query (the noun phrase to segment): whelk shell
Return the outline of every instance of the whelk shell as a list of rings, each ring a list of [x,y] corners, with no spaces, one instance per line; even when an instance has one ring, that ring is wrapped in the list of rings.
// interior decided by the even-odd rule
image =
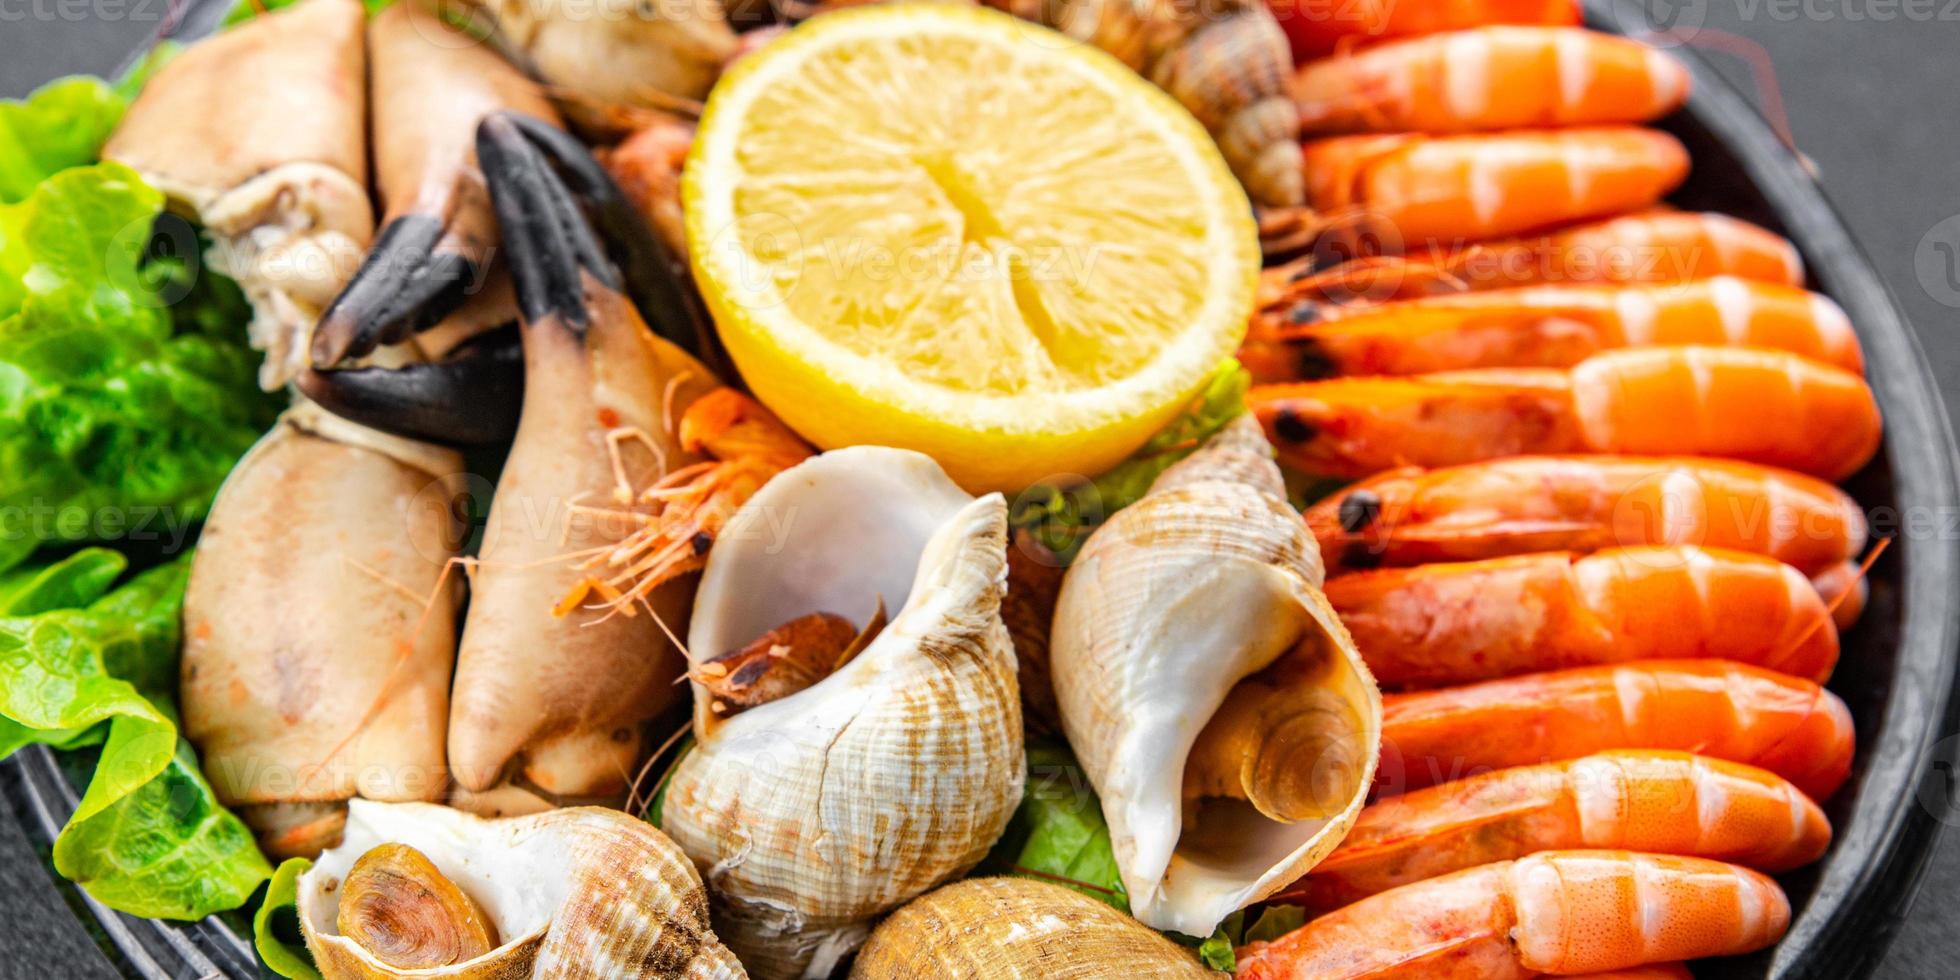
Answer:
[[[1023,978],[1027,980],[1091,980],[1122,975],[1162,980],[1218,976],[1199,965],[1191,952],[1101,902],[1059,885],[1018,878],[975,878],[945,886],[902,907],[878,927],[860,952],[851,973],[852,980],[912,980],[916,978]]]
[[[1323,576],[1317,547],[1305,524],[1284,498],[1279,474],[1255,422],[1243,417],[1160,477],[1141,501],[1119,512],[1089,539],[1064,580],[1052,637],[1053,677],[1067,737],[1098,792],[1134,914],[1149,926],[1203,937],[1232,911],[1272,894],[1333,849],[1359,812],[1379,754],[1381,696],[1346,631],[1318,588]]]
[[[741,978],[747,974],[709,928],[703,882],[671,840],[643,821],[614,810],[574,807],[526,817],[486,819],[430,803],[386,804],[357,800],[351,802],[344,843],[324,853],[298,881],[298,913],[308,947],[327,980],[389,978],[670,978]],[[427,967],[392,966],[341,931],[345,901],[364,903],[356,918],[387,919],[388,911],[374,903],[416,901],[417,885],[427,885],[428,865],[433,865],[440,883],[459,891],[465,914],[470,904],[487,920],[482,935],[501,939],[501,945],[461,962]],[[409,880],[393,895],[378,893],[368,870],[352,878],[358,860],[383,848],[369,863]],[[430,912],[405,906],[394,911],[403,916]]]
[[[696,746],[678,765],[666,791],[661,823],[709,880],[717,930],[758,977],[825,976],[869,933],[870,919],[968,870],[983,857],[1018,804],[1025,774],[1014,658],[999,610],[1005,581],[1006,506],[999,494],[971,499],[927,456],[903,450],[858,446],[823,454],[775,476],[732,517],[710,557],[700,585],[690,635],[695,667],[803,614],[824,609],[864,617],[879,599],[898,610],[887,626],[848,664],[809,688],[725,718],[714,716],[696,683]]]

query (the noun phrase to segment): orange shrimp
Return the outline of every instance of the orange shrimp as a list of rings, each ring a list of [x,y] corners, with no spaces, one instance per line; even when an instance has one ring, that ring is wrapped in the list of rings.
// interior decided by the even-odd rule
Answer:
[[[1630,39],[1574,27],[1490,26],[1387,42],[1354,54],[1336,54],[1301,66],[1288,88],[1299,109],[1305,134],[1331,134],[1413,132],[1440,134],[1520,128],[1638,123],[1664,116],[1679,107],[1687,96],[1691,76],[1680,62],[1663,52]]]
[[[1292,43],[1296,63],[1304,63],[1359,42],[1427,34],[1497,24],[1577,25],[1581,19],[1579,4],[1572,0],[1274,0],[1270,7]]]
[[[615,147],[599,151],[603,165],[618,183],[630,202],[645,218],[672,255],[686,256],[686,247],[680,188],[681,170],[694,138],[693,122],[653,110],[641,110],[638,128]]]
[[[1444,466],[1525,453],[1681,453],[1751,461],[1840,480],[1861,468],[1876,451],[1882,429],[1874,394],[1859,375],[1780,351],[1692,346],[1606,350],[1568,369],[1478,369],[1402,377],[1346,377],[1320,381],[1254,386],[1248,399],[1284,464],[1307,474],[1353,479],[1403,465]]]
[[[1653,209],[1567,227],[1539,236],[1478,243],[1465,241],[1410,252],[1411,260],[1446,271],[1455,284],[1471,290],[1501,289],[1538,283],[1655,282],[1683,281],[1726,275],[1789,286],[1802,286],[1805,276],[1801,256],[1788,240],[1764,228],[1722,214]]]
[[[1359,210],[1369,215],[1369,228],[1408,251],[1459,241],[1509,237],[1562,224],[1650,207],[1680,184],[1687,174],[1690,158],[1678,139],[1657,130],[1620,126],[1445,136],[1399,135],[1340,136],[1306,142],[1303,149],[1309,204],[1321,213],[1336,214]]]
[[[1556,851],[1480,866],[1383,892],[1313,921],[1273,942],[1254,942],[1238,951],[1239,980],[1376,980],[1380,978],[1471,978],[1502,980],[1625,969],[1650,963],[1748,953],[1780,940],[1791,915],[1787,898],[1773,881],[1754,871],[1708,859],[1612,851]]]
[[[588,556],[578,567],[589,572],[555,607],[560,615],[568,614],[596,594],[602,606],[624,615],[634,615],[635,604],[664,583],[703,568],[710,548],[736,510],[773,476],[811,456],[813,450],[766,408],[746,394],[725,386],[710,390],[686,407],[677,424],[676,437],[684,452],[710,457],[707,461],[677,468],[651,486],[637,490],[625,484],[624,469],[616,463],[622,444],[637,441],[630,430],[613,430],[620,437],[612,444],[620,484],[615,490],[615,503],[628,510],[576,504],[574,510],[637,525],[617,546]]]
[[[1267,302],[1255,315],[1240,356],[1258,384],[1348,375],[1402,375],[1485,367],[1567,367],[1604,350],[1631,347],[1693,344],[1774,348],[1860,373],[1863,367],[1862,350],[1846,314],[1827,297],[1795,288],[1728,277],[1668,284],[1546,285],[1428,297],[1369,305],[1325,306],[1311,300]]]
[[[1676,962],[1644,965],[1624,969],[1572,975],[1567,975],[1570,980],[1694,980],[1693,975],[1684,964]]]
[[[1581,557],[1568,553],[1551,553],[1355,573],[1326,581],[1325,592],[1383,688],[1434,687],[1559,668],[1647,659],[1715,658],[1752,664],[1821,682],[1829,676],[1839,656],[1838,632],[1825,602],[1801,572],[1773,559],[1741,552],[1685,546],[1620,548]]]
[[[1855,741],[1850,714],[1838,696],[1811,682],[1755,667],[1719,660],[1676,660],[1581,668],[1533,674],[1433,691],[1384,695],[1384,725],[1377,789],[1385,792],[1419,788],[1489,770],[1578,757],[1609,749],[1665,749],[1687,751],[1765,769],[1791,781],[1815,800],[1827,799],[1848,775]]]
[[[1850,559],[1864,549],[1869,527],[1856,501],[1828,483],[1798,474],[1732,461],[1612,456],[1527,456],[1435,470],[1407,469],[1386,473],[1353,485],[1309,507],[1303,515],[1318,540],[1330,575],[1353,569],[1470,560],[1542,551],[1589,551],[1644,544],[1697,544],[1770,556],[1812,575]]]
[[[1787,871],[1816,861],[1829,846],[1833,830],[1820,808],[1791,783],[1765,770],[1682,752],[1614,750],[1568,761],[1500,770],[1382,800],[1367,807],[1339,847],[1273,901],[1303,904],[1315,916],[1395,887],[1495,861],[1519,858],[1540,851],[1579,848],[1625,849],[1722,860],[1769,873]]]

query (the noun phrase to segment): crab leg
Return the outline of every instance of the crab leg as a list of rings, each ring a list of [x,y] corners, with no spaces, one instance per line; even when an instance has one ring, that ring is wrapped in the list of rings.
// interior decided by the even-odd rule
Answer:
[[[208,229],[216,241],[210,257],[213,268],[237,280],[252,303],[251,344],[266,353],[259,380],[268,391],[282,386],[304,367],[311,330],[322,309],[346,284],[373,232],[373,212],[367,194],[364,13],[358,0],[306,0],[191,46],[152,78],[103,149],[103,156],[130,166]]]
[[[497,112],[479,124],[477,143],[516,290],[525,354],[524,410],[490,513],[459,657],[449,735],[451,769],[463,789],[478,794],[512,777],[555,797],[614,797],[623,793],[644,744],[644,724],[676,702],[684,661],[665,629],[679,630],[691,600],[691,580],[671,580],[619,615],[554,614],[554,606],[587,576],[568,556],[614,549],[639,525],[633,521],[579,518],[571,506],[581,500],[609,500],[620,483],[651,487],[665,474],[700,461],[676,437],[669,417],[718,385],[714,376],[688,353],[651,332],[622,292],[626,285],[555,167],[549,139],[539,146],[540,124]],[[648,452],[623,450],[621,474],[614,471],[609,434],[622,429],[642,436]]]

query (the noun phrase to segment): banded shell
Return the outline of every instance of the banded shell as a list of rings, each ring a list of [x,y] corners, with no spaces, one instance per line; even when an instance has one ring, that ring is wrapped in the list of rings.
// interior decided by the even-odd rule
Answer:
[[[913,980],[917,978],[1020,978],[1024,980],[1097,980],[1118,975],[1160,979],[1216,977],[1188,950],[1100,901],[1059,885],[1019,878],[976,878],[950,884],[904,906],[879,925],[860,952],[851,973],[852,980]]]
[[[1330,852],[1357,817],[1373,774],[1380,741],[1381,698],[1351,639],[1319,589],[1323,574],[1315,539],[1289,503],[1263,437],[1250,417],[1237,420],[1190,457],[1165,472],[1141,501],[1119,512],[1087,541],[1064,581],[1052,635],[1053,676],[1066,736],[1099,794],[1133,912],[1148,926],[1207,936],[1227,914],[1275,892]]]
[[[1020,710],[1012,649],[1000,612],[1005,577],[1006,505],[998,493],[973,500],[924,454],[859,446],[819,455],[774,477],[730,519],[704,571],[689,633],[695,667],[796,617],[820,610],[867,618],[879,599],[897,611],[883,631],[847,665],[809,688],[725,718],[715,717],[697,681],[695,729],[699,744],[679,763],[666,789],[661,823],[709,881],[716,929],[758,977],[825,976],[868,935],[872,918],[972,868],[997,838],[1020,798],[1024,775]]]
[[[708,924],[704,887],[694,868],[667,837],[646,823],[618,811],[595,808],[563,809],[526,817],[484,819],[430,803],[385,804],[352,800],[343,844],[326,851],[298,880],[298,914],[308,947],[326,980],[389,978],[671,978],[738,978],[746,976],[740,963],[716,939]],[[413,969],[392,966],[341,931],[343,898],[359,889],[349,878],[360,859],[386,845],[404,845],[420,853],[484,920],[501,945],[457,964]]]

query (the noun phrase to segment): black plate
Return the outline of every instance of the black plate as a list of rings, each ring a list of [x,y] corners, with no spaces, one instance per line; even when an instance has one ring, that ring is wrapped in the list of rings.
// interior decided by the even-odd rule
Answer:
[[[1682,207],[1727,212],[1782,232],[1797,244],[1811,274],[1811,287],[1832,297],[1850,314],[1865,348],[1868,372],[1887,422],[1880,456],[1846,486],[1894,543],[1870,572],[1871,601],[1858,625],[1844,636],[1842,659],[1829,686],[1848,703],[1857,721],[1858,749],[1851,779],[1826,808],[1838,836],[1823,862],[1782,879],[1797,912],[1786,940],[1760,955],[1698,965],[1699,977],[1836,979],[1864,975],[1876,964],[1910,901],[1949,800],[1954,747],[1939,740],[1960,727],[1952,692],[1960,643],[1960,608],[1951,597],[1960,576],[1960,542],[1938,532],[1937,520],[1960,511],[1953,467],[1954,440],[1923,354],[1898,308],[1805,167],[1747,102],[1690,49],[1681,51],[1697,82],[1685,111],[1663,123],[1694,153],[1694,174],[1673,200]],[[259,974],[248,937],[223,918],[194,923],[155,922],[112,912],[63,882],[77,916],[125,971],[139,977],[251,977]],[[77,802],[76,787],[51,753],[36,746],[0,766],[0,794],[34,839],[45,846]],[[1587,0],[1594,27],[1639,34],[1650,24],[1644,6],[1631,0]],[[189,5],[176,36],[194,38],[212,30],[231,0],[199,0]],[[1663,26],[1685,31],[1699,25],[1679,22]],[[1676,2],[1677,15],[1698,9]]]

